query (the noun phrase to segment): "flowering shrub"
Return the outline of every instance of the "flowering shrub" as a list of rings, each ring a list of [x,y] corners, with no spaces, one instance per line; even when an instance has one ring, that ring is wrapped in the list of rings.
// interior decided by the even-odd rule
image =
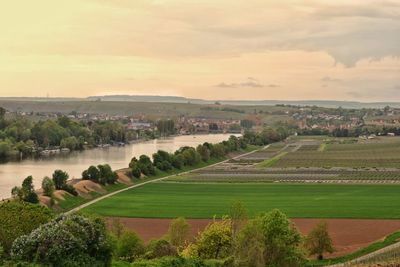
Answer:
[[[41,226],[29,234],[20,237],[14,241],[11,251],[11,256],[14,261],[24,261],[53,266],[110,266],[112,253],[110,245],[106,235],[105,225],[100,219],[91,219],[78,215],[61,215],[60,217],[46,224]]]

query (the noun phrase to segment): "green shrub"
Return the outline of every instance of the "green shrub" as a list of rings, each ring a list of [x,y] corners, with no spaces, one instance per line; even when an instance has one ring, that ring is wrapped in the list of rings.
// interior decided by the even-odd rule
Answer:
[[[166,256],[176,256],[178,255],[177,250],[178,249],[171,244],[171,243],[166,240],[162,239],[158,240],[152,240],[146,248],[146,252],[145,257],[149,259],[160,258]]]
[[[119,259],[132,262],[133,261],[144,254],[145,250],[144,244],[142,240],[139,238],[137,234],[131,231],[125,230],[118,239],[117,241],[115,254]]]
[[[39,205],[35,205],[28,203],[17,201],[8,201],[0,204],[0,243],[3,247],[5,255],[8,255],[12,245],[13,241],[20,236],[28,234],[39,226],[47,222],[51,219],[53,215],[51,211],[47,208]]]

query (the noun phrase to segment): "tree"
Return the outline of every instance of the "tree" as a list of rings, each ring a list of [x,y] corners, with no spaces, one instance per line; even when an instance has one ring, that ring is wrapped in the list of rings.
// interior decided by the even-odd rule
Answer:
[[[69,177],[68,173],[64,171],[60,170],[55,170],[52,176],[53,181],[56,189],[59,190],[63,190],[65,187],[67,181]]]
[[[323,260],[323,255],[325,252],[332,253],[334,252],[334,248],[333,246],[331,237],[329,236],[327,223],[325,221],[321,221],[312,229],[308,236],[307,236],[305,245],[308,250],[310,255],[316,255],[319,260]]]
[[[254,125],[254,122],[251,120],[245,119],[240,121],[240,126],[247,129],[251,129]]]
[[[18,237],[14,242],[11,251],[11,258],[15,261],[24,261],[37,264],[41,266],[111,266],[112,252],[111,245],[107,237],[105,223],[99,219],[90,219],[81,215],[73,214],[71,215],[62,215],[48,223],[40,226],[34,230],[29,234]]]
[[[95,181],[97,182],[100,178],[100,172],[96,166],[90,166],[87,171],[87,175],[86,175],[90,180]]]
[[[119,218],[113,218],[111,222],[110,229],[111,233],[115,235],[116,238],[120,238],[124,231],[125,231],[125,227],[121,222]]]
[[[188,166],[193,166],[199,163],[201,160],[200,154],[193,148],[191,147],[184,147],[181,153],[183,157],[184,161],[184,164]]]
[[[138,162],[138,166],[144,175],[148,176],[153,175],[156,173],[155,169],[152,162],[151,161],[149,157],[145,155],[141,155],[139,158]]]
[[[47,196],[52,198],[55,190],[55,186],[53,180],[46,176],[46,177],[43,178],[42,183],[43,195]]]
[[[229,216],[231,220],[231,229],[234,240],[236,238],[237,234],[245,225],[247,221],[248,216],[247,215],[247,211],[246,209],[241,202],[235,201],[237,202],[232,203],[231,207],[230,208]]]
[[[235,251],[236,251],[236,259],[240,266],[275,266],[290,267],[303,266],[306,261],[305,254],[301,247],[302,238],[297,230],[283,213],[278,210],[275,210],[258,216],[247,224],[239,233]]]
[[[131,231],[127,230],[125,230],[120,237],[117,242],[117,245],[115,253],[118,258],[122,260],[130,261],[131,262],[138,258],[139,256],[143,255],[145,250],[143,242],[138,236],[137,234]]]
[[[13,197],[25,202],[33,203],[34,204],[39,203],[39,199],[34,189],[33,182],[33,176],[29,176],[23,180],[22,185],[21,187],[14,187],[11,192]]]
[[[177,247],[178,249],[182,248],[189,242],[190,238],[191,231],[191,227],[190,225],[184,218],[180,217],[173,220],[171,222],[168,229],[167,238],[173,246]]]
[[[113,184],[117,181],[118,177],[116,173],[112,171],[111,167],[107,164],[103,164],[105,165],[98,165],[99,175],[100,173],[98,181],[99,183],[104,185],[107,184]]]
[[[231,250],[233,243],[231,232],[231,223],[229,219],[224,219],[221,221],[215,221],[209,224],[200,234],[196,240],[196,249],[198,257],[202,259],[219,259],[224,258],[230,255]]]
[[[155,152],[153,155],[153,165],[157,167],[159,169],[163,171],[167,171],[172,169],[173,167],[171,163],[172,163],[172,156],[167,152],[160,150],[158,150],[156,154]]]
[[[78,148],[79,144],[78,140],[75,136],[71,136],[69,137],[63,138],[60,143],[60,146],[63,148],[67,148],[71,150],[74,150]]]
[[[141,176],[141,168],[140,170],[139,165],[137,161],[132,161],[134,162],[131,162],[129,166],[130,166],[131,170],[132,176],[136,178],[140,178]]]
[[[180,154],[176,154],[172,156],[172,163],[171,163],[174,168],[178,169],[182,169],[182,168],[184,165],[184,159],[183,155],[179,153]]]
[[[6,113],[6,110],[2,107],[0,107],[0,119],[3,119]]]
[[[10,141],[6,140],[4,141],[0,141],[0,159],[3,159],[7,157],[11,151],[12,150],[11,143]]]
[[[202,161],[207,162],[209,160],[210,156],[210,152],[208,148],[207,147],[207,146],[202,145],[198,145],[196,149],[196,150],[199,154],[202,160]]]
[[[213,145],[211,151],[211,156],[216,158],[220,158],[224,157],[226,153],[224,145],[220,143]]]
[[[250,220],[240,231],[236,237],[235,240],[234,252],[235,266],[244,267],[250,266],[257,267],[266,267],[266,259],[264,253],[266,248],[265,242],[265,238],[263,234],[261,222],[257,220]]]

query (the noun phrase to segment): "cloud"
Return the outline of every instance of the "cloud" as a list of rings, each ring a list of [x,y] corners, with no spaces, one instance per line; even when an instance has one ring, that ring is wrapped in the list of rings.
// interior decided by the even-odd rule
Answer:
[[[86,1],[70,0],[64,7],[63,20],[58,25],[51,20],[43,22],[46,27],[39,24],[33,28],[35,32],[9,28],[22,23],[17,23],[20,18],[11,18],[3,22],[2,35],[0,39],[0,51],[23,50],[28,53],[37,53],[44,52],[59,55],[91,55],[96,54],[118,56],[140,56],[153,58],[190,57],[230,57],[250,53],[263,53],[269,51],[322,51],[327,53],[337,62],[352,68],[360,59],[380,59],[386,57],[400,57],[400,5],[394,1],[332,1],[293,1],[237,0],[234,5],[229,1],[218,1],[204,0],[194,6],[190,1],[172,0],[168,1],[122,0],[116,1],[94,0]],[[36,9],[47,14],[53,12],[38,5]],[[18,37],[15,43],[7,42]],[[77,17],[70,15],[80,13]],[[53,3],[49,8],[55,8]]]
[[[215,85],[216,87],[227,88],[262,88],[266,86],[262,84],[256,79],[251,77],[248,77],[245,81],[238,83],[227,83],[223,82],[216,85]],[[268,87],[271,87],[269,84]]]

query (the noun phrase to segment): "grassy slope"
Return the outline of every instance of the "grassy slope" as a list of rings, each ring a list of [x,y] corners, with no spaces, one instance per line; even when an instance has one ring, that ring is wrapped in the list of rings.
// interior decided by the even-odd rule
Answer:
[[[84,211],[109,216],[164,218],[172,218],[182,216],[189,218],[211,218],[215,215],[220,216],[227,213],[230,203],[235,200],[239,200],[243,202],[252,214],[278,208],[291,217],[316,218],[400,218],[400,185],[351,185],[317,184],[241,184],[226,183],[210,184],[199,183],[195,184],[173,183],[160,182],[151,184],[121,193],[87,207]]]

